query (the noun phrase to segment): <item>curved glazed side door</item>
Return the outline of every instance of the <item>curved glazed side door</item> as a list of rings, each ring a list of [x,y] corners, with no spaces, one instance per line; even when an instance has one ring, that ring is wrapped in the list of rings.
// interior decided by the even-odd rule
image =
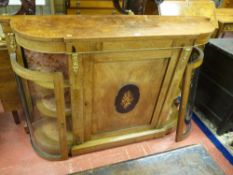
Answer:
[[[183,79],[181,94],[181,103],[179,108],[179,112],[177,128],[176,137],[176,141],[180,141],[186,138],[189,134],[191,130],[192,109],[196,94],[196,90],[198,78],[198,75],[199,71],[195,69],[197,69],[202,64],[204,55],[202,50],[200,48],[194,47],[193,51],[190,58],[189,63],[186,68]]]
[[[21,101],[23,105],[27,123],[29,130],[33,147],[40,156],[50,160],[63,160],[68,158],[69,147],[68,138],[66,119],[68,118],[67,113],[65,106],[64,94],[64,90],[66,86],[64,83],[63,76],[61,72],[44,72],[36,71],[25,68],[17,62],[15,53],[11,53],[10,57],[12,68],[15,74],[17,84],[20,94]],[[26,80],[30,88],[29,92],[26,90],[28,90],[25,86],[25,82]],[[48,93],[52,93],[50,98],[53,98],[54,100],[48,100]],[[72,140],[70,138],[70,145],[72,144]],[[47,92],[46,96],[43,92]],[[31,94],[28,96],[27,94]]]

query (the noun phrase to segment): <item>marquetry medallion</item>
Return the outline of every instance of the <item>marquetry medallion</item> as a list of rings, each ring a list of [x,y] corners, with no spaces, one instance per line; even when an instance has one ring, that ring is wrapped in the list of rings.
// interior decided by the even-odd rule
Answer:
[[[125,113],[129,112],[134,109],[139,100],[140,94],[139,89],[136,85],[130,84],[123,86],[119,91],[116,97],[115,102],[116,111],[120,113]]]

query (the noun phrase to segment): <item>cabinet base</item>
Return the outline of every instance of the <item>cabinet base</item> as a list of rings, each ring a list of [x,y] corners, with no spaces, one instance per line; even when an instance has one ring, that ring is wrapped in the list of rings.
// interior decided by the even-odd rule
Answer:
[[[176,129],[176,125],[177,121],[176,120],[172,120],[172,121],[162,128],[160,129],[154,129],[133,133],[128,134],[119,136],[109,137],[99,139],[95,139],[90,141],[88,141],[82,144],[78,145],[72,147],[71,152],[72,156],[74,156],[91,152],[105,149],[115,147],[133,143],[151,139],[158,138],[162,137],[172,132]]]

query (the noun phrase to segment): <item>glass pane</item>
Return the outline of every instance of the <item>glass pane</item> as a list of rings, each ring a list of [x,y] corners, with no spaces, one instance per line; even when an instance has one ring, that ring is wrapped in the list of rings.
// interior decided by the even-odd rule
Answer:
[[[26,93],[27,105],[30,112],[30,120],[32,128],[31,134],[34,147],[39,154],[48,158],[60,155],[60,148],[59,131],[57,125],[56,100],[54,92],[54,88],[50,86],[54,83],[52,81],[48,86],[48,82],[37,82],[27,81],[26,87],[25,89]],[[50,54],[38,53],[34,52],[24,49],[25,63],[28,69],[42,72],[62,72],[64,76],[65,82],[67,82],[68,76],[67,69],[67,56],[62,54]],[[73,142],[72,133],[71,107],[70,102],[70,92],[68,87],[64,88],[65,104],[65,109],[67,129],[67,138],[68,144],[70,148]]]

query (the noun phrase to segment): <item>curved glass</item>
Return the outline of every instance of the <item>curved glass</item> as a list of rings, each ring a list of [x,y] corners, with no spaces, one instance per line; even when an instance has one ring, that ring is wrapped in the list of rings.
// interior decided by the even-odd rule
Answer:
[[[33,146],[39,154],[47,159],[62,159],[68,156],[68,153],[73,142],[72,131],[71,106],[70,97],[70,92],[68,83],[67,62],[68,59],[66,55],[62,54],[49,54],[39,53],[23,49],[23,53],[24,57],[21,61],[23,62],[26,69],[22,67],[26,77],[21,76],[21,91],[23,91],[27,116],[27,123],[29,127]],[[59,80],[55,78],[58,72],[63,73]],[[31,74],[27,70],[31,70]],[[55,94],[57,90],[59,93]],[[62,91],[63,96],[60,95]],[[42,74],[45,78],[43,79]]]
[[[188,66],[186,68],[183,79],[181,95],[181,99],[179,113],[178,127],[177,128],[176,141],[180,141],[187,137],[189,134],[191,130],[192,111],[195,99],[198,79],[199,71],[198,67],[202,64],[203,58],[204,55],[202,50],[198,48],[194,48],[192,52],[190,57]]]

